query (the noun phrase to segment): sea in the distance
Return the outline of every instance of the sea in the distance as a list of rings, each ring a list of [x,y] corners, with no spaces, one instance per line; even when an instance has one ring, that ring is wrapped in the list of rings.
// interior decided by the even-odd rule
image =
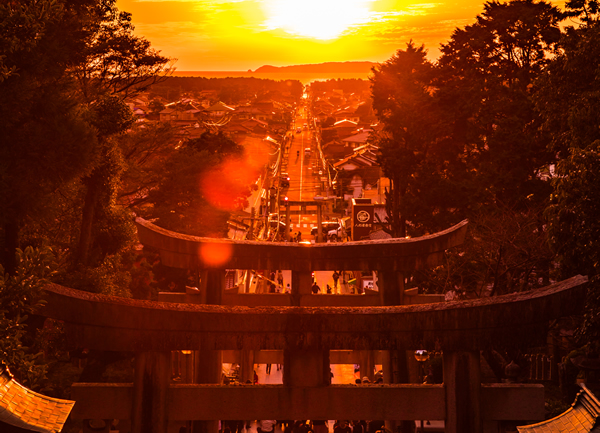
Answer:
[[[276,72],[263,73],[248,71],[175,71],[172,76],[181,77],[198,77],[215,78],[238,77],[251,77],[278,80],[298,80],[305,85],[315,81],[322,81],[332,79],[367,79],[370,73],[361,73],[357,72],[351,73],[336,72],[324,73]]]

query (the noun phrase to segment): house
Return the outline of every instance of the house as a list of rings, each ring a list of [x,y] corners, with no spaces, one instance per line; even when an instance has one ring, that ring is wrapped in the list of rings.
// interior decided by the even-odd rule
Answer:
[[[168,104],[164,109],[159,112],[159,121],[170,122],[171,124],[188,125],[192,125],[200,121],[202,112],[191,99],[184,99],[182,100]]]
[[[354,152],[338,162],[334,163],[334,167],[339,170],[345,170],[350,171],[358,169],[358,168],[378,166],[377,161],[377,147],[368,144],[355,149]]]
[[[349,147],[353,149],[357,148],[366,144],[369,137],[372,131],[373,130],[367,129],[361,129],[358,133],[342,139],[342,143],[348,145],[345,147]]]
[[[241,118],[246,119],[254,118],[265,122],[270,120],[274,117],[275,113],[273,110],[269,111],[260,107],[254,106],[243,106],[235,108],[235,114]]]
[[[313,104],[313,112],[317,113],[318,112],[322,112],[325,116],[326,117],[330,116],[335,110],[335,106],[330,102],[324,99],[317,99]]]
[[[316,117],[320,123],[323,123],[329,117],[329,113],[326,112],[322,110],[317,110],[313,112],[314,117]]]
[[[242,121],[238,119],[234,119],[223,126],[221,130],[226,133],[232,136],[243,134],[248,134],[252,132],[251,129],[243,125],[242,126]]]
[[[177,110],[176,110],[172,108],[165,108],[159,112],[160,118],[159,120],[162,121],[167,122],[173,120],[177,120],[178,114]]]
[[[229,106],[220,101],[203,110],[203,111],[211,117],[222,117],[226,115],[231,114],[235,111],[235,108]]]
[[[146,95],[140,95],[135,98],[130,98],[126,100],[126,104],[131,110],[136,118],[141,119],[147,117],[151,110],[148,106],[149,102]]]
[[[337,131],[338,137],[342,138],[351,136],[357,129],[357,122],[352,121],[346,119],[335,122],[333,126]]]
[[[335,119],[336,123],[341,121],[347,120],[351,121],[357,124],[360,122],[360,116],[356,114],[356,107],[346,107],[336,111],[332,115]]]
[[[350,182],[350,186],[353,192],[346,199],[354,197],[362,197],[365,191],[376,189],[381,176],[381,169],[377,162],[377,147],[368,144],[355,149],[353,153],[333,165],[336,170],[341,170],[352,173],[352,177]]]
[[[252,133],[262,135],[266,135],[269,131],[269,127],[268,123],[257,119],[252,118],[241,123],[242,126],[246,128]]]
[[[188,140],[198,138],[205,132],[207,132],[207,128],[197,122],[192,124],[187,124],[181,125],[177,132],[177,136],[182,140]]]
[[[354,150],[347,144],[349,143],[344,143],[336,138],[322,144],[322,149],[327,158],[330,160],[336,161],[342,159]]]

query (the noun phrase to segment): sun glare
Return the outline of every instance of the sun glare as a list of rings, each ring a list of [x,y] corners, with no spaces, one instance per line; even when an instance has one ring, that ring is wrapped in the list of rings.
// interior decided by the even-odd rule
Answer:
[[[352,26],[368,22],[370,11],[369,5],[373,0],[267,0],[265,4],[268,18],[264,25],[269,29],[280,29],[292,34],[322,40],[328,40],[335,39]]]

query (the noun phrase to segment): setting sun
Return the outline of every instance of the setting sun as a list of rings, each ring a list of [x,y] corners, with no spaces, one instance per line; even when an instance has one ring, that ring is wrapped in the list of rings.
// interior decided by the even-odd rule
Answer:
[[[265,25],[270,29],[281,29],[289,33],[300,36],[324,40],[335,39],[352,26],[366,22],[369,16],[369,5],[372,0],[305,0],[301,1],[295,0],[270,0],[264,5],[268,18]]]
[[[427,47],[431,58],[437,57],[440,42],[446,41],[455,29],[470,23],[483,7],[483,0],[470,0],[459,3],[444,1],[434,2],[418,0],[117,0],[120,9],[131,13],[136,34],[145,37],[164,55],[177,59],[176,65],[177,71],[243,71],[254,70],[264,65],[280,66],[327,62],[366,61],[383,62],[397,50],[405,47],[410,40]]]

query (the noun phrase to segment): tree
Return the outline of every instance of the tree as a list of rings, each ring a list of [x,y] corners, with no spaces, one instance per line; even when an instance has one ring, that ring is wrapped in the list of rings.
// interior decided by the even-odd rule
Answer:
[[[443,293],[456,288],[468,298],[485,297],[523,291],[546,286],[554,276],[549,273],[556,255],[549,247],[547,231],[545,227],[544,206],[533,202],[529,208],[517,210],[500,206],[482,210],[471,218],[465,242],[461,248],[446,252],[446,260],[444,264],[434,269],[416,273],[413,284],[427,293]]]
[[[24,250],[16,249],[16,265],[15,272],[11,275],[7,274],[0,264],[0,360],[10,366],[12,372],[20,383],[35,390],[40,390],[46,378],[47,366],[41,361],[40,342],[36,340],[31,329],[28,329],[27,320],[30,315],[37,312],[43,305],[41,294],[43,286],[49,282],[49,278],[55,273],[57,265],[52,251],[48,249],[34,249],[29,247]]]
[[[565,7],[567,11],[567,16],[572,17],[576,17],[580,19],[583,23],[588,24],[592,24],[598,21],[600,10],[600,3],[596,0],[567,0],[565,3]]]
[[[157,218],[157,224],[168,229],[197,236],[224,237],[227,231],[226,223],[231,212],[243,208],[250,193],[250,188],[258,174],[255,167],[250,166],[244,157],[244,149],[221,133],[215,134],[207,132],[197,139],[189,140],[166,160],[163,170],[165,174],[157,187],[149,191],[147,201],[153,205],[142,214],[148,218]]]
[[[90,173],[84,180],[86,194],[83,208],[77,259],[83,265],[94,264],[91,260],[90,251],[94,243],[94,225],[101,225],[105,222],[100,217],[113,215],[116,209],[110,210],[114,203],[115,186],[123,169],[120,163],[121,155],[112,137],[125,132],[134,122],[130,111],[123,101],[126,97],[138,94],[170,73],[169,65],[170,60],[152,49],[148,41],[133,34],[134,27],[131,23],[131,14],[116,9],[115,0],[102,0],[95,11],[95,19],[90,22],[89,31],[92,37],[87,42],[78,64],[72,70],[78,82],[84,101],[91,107],[93,114],[92,121],[97,131],[98,143],[94,165]]]
[[[562,51],[551,63],[537,85],[535,99],[544,121],[543,130],[549,138],[549,148],[558,156],[553,183],[552,200],[547,210],[551,244],[559,259],[559,276],[563,278],[578,274],[588,274],[590,281],[583,325],[579,331],[580,341],[597,345],[600,337],[600,249],[597,244],[600,228],[597,222],[600,191],[598,187],[600,168],[600,120],[597,114],[600,109],[600,83],[597,73],[600,63],[600,30],[597,19],[597,2],[571,2],[566,5],[572,15],[582,16],[582,23],[578,28],[568,27],[561,43]]]
[[[129,211],[117,202],[121,176],[127,165],[117,138],[130,128],[134,120],[123,98],[143,90],[167,73],[169,60],[150,48],[148,41],[134,36],[130,15],[116,9],[115,0],[43,1],[4,2],[0,7],[0,17],[2,57],[3,74],[0,83],[0,125],[3,131],[0,149],[0,196],[3,208],[0,217],[3,253],[1,260],[10,275],[15,271],[14,251],[21,244],[21,234],[26,233],[28,244],[45,245],[51,240],[72,253],[70,259],[83,265],[77,270],[73,269],[62,278],[75,287],[126,295],[126,276],[122,269],[127,263],[125,250],[134,243],[134,230]]]
[[[159,185],[164,174],[163,167],[165,162],[176,149],[179,140],[176,136],[176,130],[167,123],[145,123],[135,125],[128,132],[117,137],[117,141],[121,151],[124,168],[117,197],[118,203],[139,213],[138,207],[147,204],[148,193]]]
[[[43,1],[4,2],[0,7],[0,48],[4,73],[0,82],[0,165],[0,199],[2,203],[0,218],[4,242],[1,261],[10,275],[15,271],[15,251],[19,244],[19,232],[27,217],[39,212],[48,193],[81,175],[87,168],[91,160],[95,137],[87,119],[87,110],[79,104],[73,82],[67,73],[82,47],[82,35],[90,2]]]
[[[600,140],[596,140],[584,149],[573,148],[569,156],[557,164],[557,177],[554,181],[554,190],[552,203],[547,212],[550,222],[551,242],[559,258],[561,277],[577,274],[588,274],[590,280],[583,327],[578,331],[582,342],[593,342],[597,351],[600,337],[600,248],[596,245],[600,235],[600,226],[596,221],[600,211]]]
[[[455,30],[449,42],[442,46],[442,55],[436,65],[427,64],[423,51],[410,46],[386,63],[388,67],[375,72],[372,85],[374,109],[384,125],[383,133],[378,140],[384,172],[392,181],[391,191],[387,193],[388,222],[396,226],[394,235],[426,233],[443,228],[467,216],[474,221],[470,239],[462,250],[448,256],[449,263],[424,276],[417,275],[419,287],[443,292],[455,286],[478,295],[501,293],[533,287],[549,280],[553,253],[544,247],[547,233],[540,209],[545,207],[551,190],[548,178],[550,164],[555,161],[555,154],[546,148],[548,136],[540,131],[541,120],[532,99],[534,84],[556,51],[560,35],[559,23],[565,15],[548,3],[520,0],[506,3],[488,2],[474,24]],[[402,232],[403,219],[407,221],[408,232]],[[499,229],[507,225],[511,230]]]
[[[433,83],[435,68],[426,58],[427,52],[423,46],[417,48],[411,41],[405,50],[399,50],[391,59],[373,69],[372,87],[373,108],[385,127],[374,142],[379,148],[379,161],[384,173],[390,180],[390,190],[386,194],[387,220],[388,225],[386,229],[394,237],[403,237],[407,235],[406,223],[407,219],[417,230],[430,229],[437,224],[431,220],[425,222],[426,216],[437,216],[437,223],[444,225],[440,220],[445,218],[444,211],[450,208],[444,198],[449,195],[442,193],[429,194],[432,188],[439,188],[440,192],[448,187],[448,169],[452,163],[453,154],[447,151],[446,134],[437,103]],[[424,208],[428,208],[428,212],[420,212]]]
[[[164,104],[157,98],[155,98],[150,101],[149,105],[148,105],[151,110],[151,113],[154,114],[158,115],[160,112],[166,108]]]
[[[439,60],[440,74],[437,85],[441,102],[453,125],[453,139],[464,145],[464,155],[479,187],[476,196],[478,202],[489,204],[499,201],[510,207],[527,204],[532,199],[545,201],[549,193],[549,184],[543,180],[541,174],[555,158],[546,148],[545,137],[539,133],[539,118],[531,101],[532,84],[547,64],[560,38],[559,22],[565,17],[557,8],[543,1],[514,0],[507,3],[485,2],[483,13],[477,17],[476,23],[454,31],[450,41],[442,46],[442,55]]]

